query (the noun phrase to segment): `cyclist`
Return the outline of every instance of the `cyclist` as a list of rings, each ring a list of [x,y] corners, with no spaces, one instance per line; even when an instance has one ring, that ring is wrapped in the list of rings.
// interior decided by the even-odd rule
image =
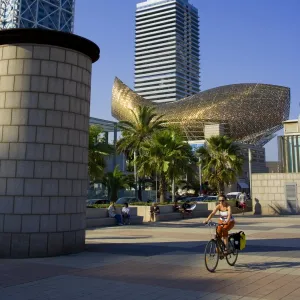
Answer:
[[[225,195],[219,195],[218,197],[218,201],[219,203],[208,217],[203,223],[208,223],[211,218],[219,211],[220,213],[219,226],[218,224],[217,233],[223,238],[226,248],[226,252],[228,248],[228,232],[234,227],[235,223],[235,221],[232,215],[231,207],[230,207],[229,203],[228,203]]]

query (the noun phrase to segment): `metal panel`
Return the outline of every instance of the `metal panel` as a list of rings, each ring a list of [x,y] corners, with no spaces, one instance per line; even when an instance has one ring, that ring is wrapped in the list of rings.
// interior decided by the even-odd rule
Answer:
[[[73,32],[74,26],[74,20],[75,0],[61,0],[57,1],[41,0],[0,0],[0,30],[14,28],[40,28],[56,30],[66,32]]]
[[[286,183],[285,186],[286,204],[288,210],[292,213],[296,213],[298,212],[298,208],[297,189],[297,184],[295,183]]]

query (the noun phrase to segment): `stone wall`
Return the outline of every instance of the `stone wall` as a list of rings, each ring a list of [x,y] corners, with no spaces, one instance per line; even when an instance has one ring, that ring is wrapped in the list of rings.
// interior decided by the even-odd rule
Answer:
[[[289,174],[287,173],[268,173],[264,174],[252,174],[252,188],[253,210],[255,214],[270,215],[275,213],[273,208],[279,207],[283,208],[283,213],[287,213],[289,208],[288,207],[286,199],[285,186],[287,184],[294,183],[298,186],[300,186],[300,173]],[[297,189],[297,198],[300,199],[300,189]]]
[[[85,247],[85,205],[87,181],[88,138],[90,99],[91,69],[92,62],[90,58],[78,52],[54,46],[22,44],[18,45],[0,45],[0,257],[26,257],[49,256],[80,251]]]

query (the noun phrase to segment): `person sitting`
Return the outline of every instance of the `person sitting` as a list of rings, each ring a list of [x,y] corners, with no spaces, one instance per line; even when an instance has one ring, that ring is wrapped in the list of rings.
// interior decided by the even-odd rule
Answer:
[[[151,207],[150,208],[150,222],[153,221],[155,221],[155,216],[159,214],[160,212],[160,211],[159,207],[157,203],[153,203]]]
[[[179,205],[177,200],[176,200],[173,206],[173,211],[175,212],[179,212],[180,210],[180,205]]]
[[[190,215],[192,212],[190,202],[189,200],[188,200],[184,202],[182,206],[182,210],[183,216],[184,218],[184,215]]]
[[[125,224],[130,225],[130,208],[128,207],[128,203],[125,203],[123,209],[122,207],[122,212],[123,224],[125,225],[127,225]]]
[[[121,214],[117,214],[116,211],[116,209],[114,203],[115,202],[111,202],[109,208],[108,206],[108,211],[109,217],[117,219],[116,220],[118,225],[122,226],[123,225],[122,221],[122,217]]]

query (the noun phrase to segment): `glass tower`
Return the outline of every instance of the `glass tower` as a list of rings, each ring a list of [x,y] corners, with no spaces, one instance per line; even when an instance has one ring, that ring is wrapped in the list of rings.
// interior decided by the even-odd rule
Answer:
[[[149,100],[159,103],[179,100],[183,98],[200,92],[199,43],[199,23],[198,10],[186,0],[147,0],[146,2],[138,3],[136,9],[135,53],[135,91],[140,95]]]
[[[73,32],[74,24],[74,10],[75,0],[0,0],[1,5],[0,10],[0,29],[21,28],[41,28],[69,32]]]

